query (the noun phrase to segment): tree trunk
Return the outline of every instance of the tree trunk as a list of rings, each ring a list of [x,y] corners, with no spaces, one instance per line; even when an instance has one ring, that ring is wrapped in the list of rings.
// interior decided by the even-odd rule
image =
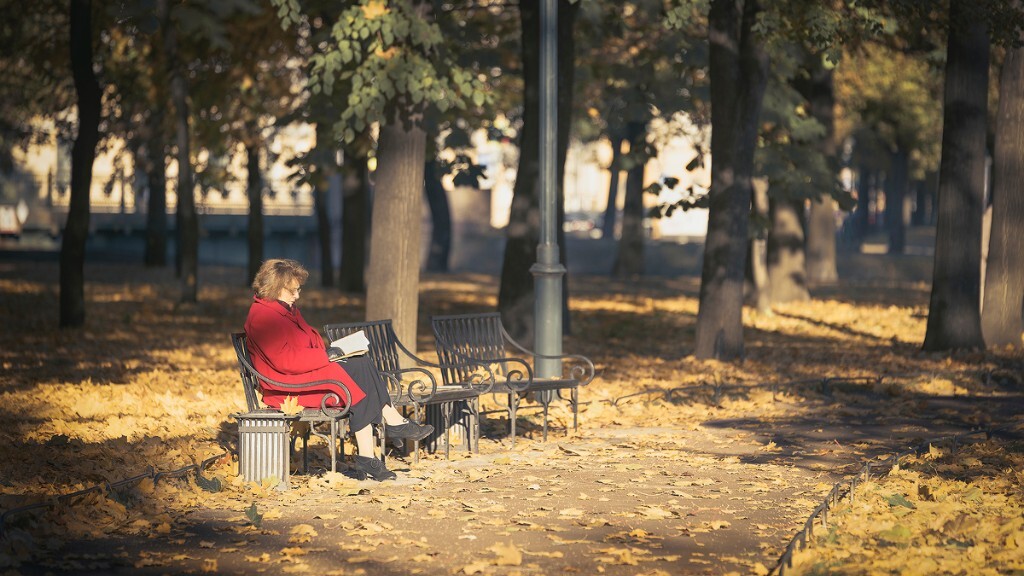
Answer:
[[[924,180],[915,180],[911,185],[911,189],[915,199],[915,204],[914,209],[911,214],[911,226],[922,226],[928,222],[928,206],[929,200]]]
[[[770,205],[771,227],[769,231],[767,245],[767,255],[770,299],[773,304],[809,300],[809,295],[806,284],[805,259],[804,251],[805,247],[804,231],[801,212],[803,207],[803,202],[786,199],[772,199]]]
[[[1018,348],[1022,346],[1021,336],[1024,326],[1022,319],[1024,300],[1024,235],[1021,231],[1024,220],[1024,149],[1024,48],[1010,48],[1007,53],[1000,77],[1000,92],[993,164],[992,219],[982,315],[982,326],[985,343],[989,348],[1010,345]]]
[[[422,128],[415,125],[403,126],[403,118],[397,119],[381,127],[377,155],[378,165],[372,214],[370,257],[367,278],[366,320],[392,319],[396,335],[414,353],[416,349],[423,185],[426,134]]]
[[[752,220],[758,224],[751,239],[747,260],[745,299],[748,305],[754,306],[758,313],[762,315],[771,315],[768,269],[767,265],[768,253],[767,247],[768,229],[770,221],[769,212],[768,185],[766,179],[761,178],[754,180],[752,203]]]
[[[709,16],[710,70],[712,117],[712,138],[711,147],[712,169],[708,228],[702,271],[695,354],[697,358],[736,359],[743,356],[743,337],[742,314],[744,268],[747,254],[749,213],[751,208],[753,159],[758,134],[760,114],[767,77],[767,56],[753,29],[759,9],[757,0],[744,0],[742,14],[735,0],[712,0]]]
[[[617,211],[619,180],[621,168],[621,159],[622,155],[621,150],[622,144],[625,139],[616,135],[610,136],[613,156],[609,167],[610,179],[609,187],[607,197],[607,202],[602,225],[602,238],[611,239],[615,239],[615,232],[617,217]]]
[[[901,254],[905,253],[906,237],[906,227],[904,217],[904,207],[907,188],[909,165],[909,157],[906,151],[900,148],[891,155],[890,171],[887,175],[886,203],[885,210],[886,227],[888,231],[889,242],[888,253],[893,254]]]
[[[247,163],[247,194],[249,202],[247,239],[248,243],[248,266],[247,283],[251,285],[264,259],[264,227],[262,193],[262,181],[259,163],[259,146],[249,143],[246,147]]]
[[[622,227],[622,232],[615,261],[612,268],[612,277],[622,279],[640,277],[644,272],[644,230],[643,226],[644,212],[643,200],[645,161],[638,151],[643,149],[647,134],[646,124],[641,122],[628,122],[627,132],[630,142],[630,165],[627,175]]]
[[[808,282],[819,285],[833,284],[837,282],[835,203],[830,191],[825,191],[817,198],[812,199],[806,229],[806,273]],[[810,112],[826,129],[820,143],[821,150],[831,168],[838,166],[834,114],[835,100],[833,76],[832,70],[825,67],[820,54],[813,54],[814,64],[810,67],[811,75],[804,94],[810,104]]]
[[[504,325],[513,337],[529,343],[533,340],[534,316],[534,279],[529,270],[536,261],[536,251],[539,240],[539,138],[540,128],[539,73],[540,12],[536,2],[524,2],[519,4],[522,29],[522,48],[524,91],[523,129],[520,135],[520,155],[509,220],[499,289],[498,306]],[[565,264],[565,245],[562,224],[564,220],[564,167],[569,138],[574,70],[574,49],[573,28],[579,2],[558,0],[558,130],[556,179],[558,183],[558,237],[562,263]],[[570,325],[569,315],[563,315],[563,330],[568,330]],[[568,292],[568,276],[563,280],[563,296]],[[567,305],[563,297],[563,312]]]
[[[806,270],[808,283],[815,286],[832,285],[838,283],[838,277],[836,255],[836,208],[835,201],[830,195],[811,200],[806,229],[807,233],[806,247]]]
[[[860,250],[869,229],[871,220],[871,194],[875,175],[867,166],[863,166],[858,170],[857,183],[857,204],[851,217],[850,249],[856,252]]]
[[[441,180],[440,166],[435,158],[426,162],[424,169],[424,180],[425,194],[431,214],[432,227],[431,238],[426,265],[426,270],[434,272],[447,272],[449,268],[449,263],[452,235],[452,223],[451,212],[446,191]]]
[[[342,226],[340,260],[340,286],[343,291],[354,293],[362,293],[366,291],[365,276],[370,214],[370,187],[368,177],[368,164],[366,154],[352,146],[345,149],[343,163],[341,167],[342,179]]]
[[[332,234],[329,211],[329,191],[331,178],[336,172],[337,168],[330,125],[320,121],[316,128],[315,160],[314,187],[314,206],[317,222],[318,237],[320,252],[321,286],[326,287],[334,287],[334,275],[331,238]]]
[[[198,223],[195,206],[190,150],[188,91],[186,80],[179,67],[177,33],[170,16],[169,0],[158,0],[157,4],[164,33],[164,47],[172,101],[175,113],[175,139],[177,150],[178,175],[177,180],[177,225],[178,247],[177,257],[180,264],[181,301],[188,303],[197,302],[198,274]]]
[[[152,111],[148,123],[150,127],[145,149],[146,159],[145,165],[149,189],[147,208],[147,222],[144,260],[146,267],[164,267],[167,263],[167,240],[168,228],[167,223],[166,170],[165,142],[162,131],[163,121],[162,106],[156,105]]]
[[[983,347],[979,306],[980,297],[981,233],[986,162],[987,100],[989,56],[989,41],[984,22],[970,19],[969,0],[952,0],[945,81],[944,118],[940,167],[939,202],[932,290],[924,346],[924,350],[935,351]]]
[[[101,108],[101,91],[93,69],[91,2],[87,0],[72,0],[69,9],[70,60],[77,100],[79,127],[72,149],[71,186],[69,211],[62,237],[60,257],[60,316],[59,323],[61,327],[79,327],[85,323],[84,272],[85,251],[90,219],[90,193],[94,160],[99,137],[99,127]]]

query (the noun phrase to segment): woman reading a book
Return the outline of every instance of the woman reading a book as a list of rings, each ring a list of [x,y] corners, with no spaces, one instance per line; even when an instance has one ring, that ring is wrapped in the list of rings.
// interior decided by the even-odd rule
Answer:
[[[432,432],[433,427],[407,420],[392,406],[386,384],[367,355],[351,357],[337,363],[330,361],[323,339],[317,331],[306,323],[295,304],[310,273],[299,263],[288,259],[272,259],[263,263],[253,282],[254,298],[244,326],[253,365],[260,374],[280,382],[298,384],[330,379],[342,382],[351,395],[350,426],[354,431],[358,453],[355,457],[355,469],[379,481],[397,478],[374,454],[372,426],[384,420],[387,438],[421,440]],[[276,390],[263,382],[263,402],[273,408],[279,408],[286,398],[297,395],[298,405],[319,409],[323,396],[333,391],[322,385],[306,390]]]

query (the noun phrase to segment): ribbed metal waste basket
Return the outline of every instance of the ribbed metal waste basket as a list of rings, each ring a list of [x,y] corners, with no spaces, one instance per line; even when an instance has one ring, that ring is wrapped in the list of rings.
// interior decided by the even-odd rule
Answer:
[[[291,422],[295,417],[271,410],[232,414],[238,423],[238,473],[247,481],[262,483],[266,478],[275,478],[279,480],[278,489],[287,489],[289,485],[290,463],[290,450],[289,435]]]

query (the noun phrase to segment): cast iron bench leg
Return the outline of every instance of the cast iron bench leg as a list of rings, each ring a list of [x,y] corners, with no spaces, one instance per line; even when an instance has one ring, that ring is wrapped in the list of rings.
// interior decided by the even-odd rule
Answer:
[[[543,441],[547,443],[548,427],[548,423],[549,407],[551,400],[551,392],[546,392],[541,395],[542,400],[543,412]]]
[[[451,423],[451,419],[454,408],[454,402],[446,402],[441,406],[441,410],[445,429],[445,459],[449,461],[450,453],[450,449],[451,433],[450,429]]]
[[[571,389],[570,395],[571,399],[570,401],[572,405],[573,409],[573,430],[578,432],[578,419],[579,397],[579,389],[575,387]]]
[[[510,419],[511,445],[514,448],[516,436],[516,429],[517,411],[519,400],[518,393],[513,393],[508,396]]]
[[[480,404],[479,395],[470,402],[471,418],[469,434],[471,451],[475,454],[479,454],[480,419]]]
[[[302,467],[303,474],[308,475],[308,461],[307,442],[309,434],[308,432],[302,435],[302,461],[303,469]],[[295,450],[295,444],[298,438],[296,437],[292,437],[289,443],[289,453],[291,457]]]
[[[414,457],[414,464],[419,464],[419,448],[420,440],[414,440],[413,445]],[[416,423],[420,422],[421,413],[419,404],[414,404],[413,415],[413,419]]]

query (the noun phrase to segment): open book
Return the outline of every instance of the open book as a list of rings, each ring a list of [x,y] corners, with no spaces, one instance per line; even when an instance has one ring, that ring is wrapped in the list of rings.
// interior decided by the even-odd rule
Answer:
[[[328,352],[328,357],[332,362],[355,356],[357,356],[367,353],[369,346],[369,341],[364,332],[360,330],[331,342]]]

